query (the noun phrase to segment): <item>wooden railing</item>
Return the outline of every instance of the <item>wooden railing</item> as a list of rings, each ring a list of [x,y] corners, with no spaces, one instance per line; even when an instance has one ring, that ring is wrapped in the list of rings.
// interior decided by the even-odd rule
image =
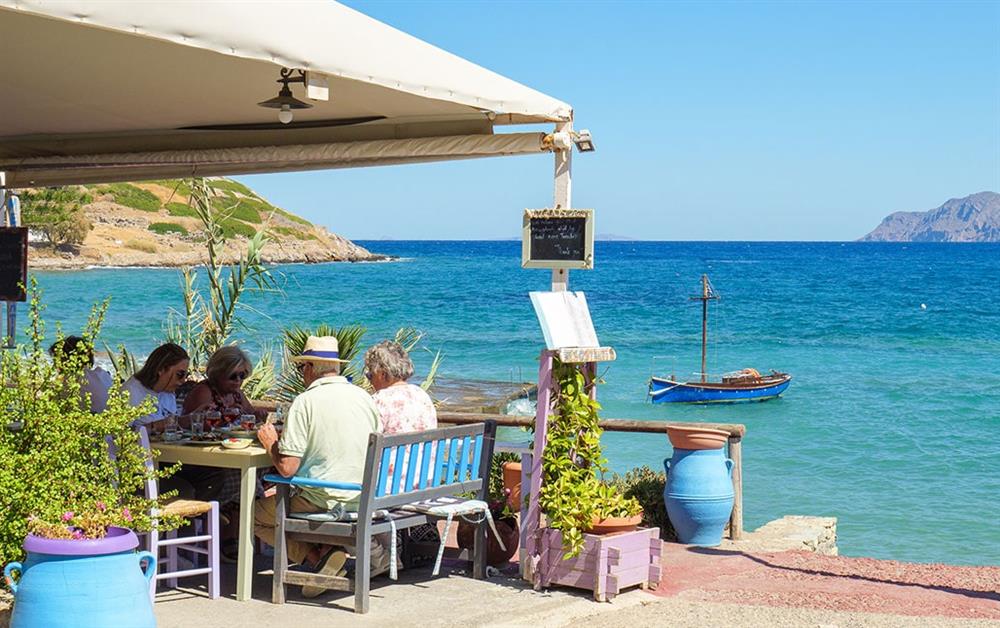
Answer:
[[[730,424],[683,422],[666,422],[608,418],[599,420],[599,426],[607,431],[660,434],[666,434],[668,426],[711,428],[729,433],[727,452],[729,458],[733,460],[732,480],[734,491],[734,505],[730,520],[730,539],[737,540],[742,537],[743,529],[742,463],[741,442],[747,430],[743,424]],[[517,427],[532,427],[534,422],[534,417],[525,415],[504,415],[438,411],[438,419],[439,423],[456,424],[466,424],[494,420],[498,426]]]

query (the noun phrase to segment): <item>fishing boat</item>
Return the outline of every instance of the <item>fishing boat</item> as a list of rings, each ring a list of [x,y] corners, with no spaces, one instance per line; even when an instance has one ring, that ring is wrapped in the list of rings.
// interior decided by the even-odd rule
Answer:
[[[700,381],[679,382],[674,378],[651,377],[649,384],[649,395],[653,403],[729,403],[745,401],[762,401],[778,397],[790,385],[791,375],[776,371],[761,375],[756,369],[749,368],[724,374],[720,381],[707,381],[706,365],[708,326],[708,302],[721,298],[710,283],[707,275],[702,275],[702,294],[690,298],[702,301],[702,353]]]

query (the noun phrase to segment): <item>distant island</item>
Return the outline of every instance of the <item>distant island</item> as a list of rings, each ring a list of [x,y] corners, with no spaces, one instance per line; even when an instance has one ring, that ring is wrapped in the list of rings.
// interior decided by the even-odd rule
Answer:
[[[985,191],[961,198],[950,199],[939,207],[926,211],[908,211],[896,212],[886,217],[879,226],[860,240],[871,242],[1000,242],[1000,193]]]
[[[30,265],[34,268],[76,268],[114,266],[161,266],[174,267],[202,264],[205,256],[201,222],[188,203],[191,190],[187,180],[162,180],[142,182],[83,185],[56,189],[21,189],[23,223],[31,230]],[[211,201],[220,214],[222,227],[231,244],[224,257],[226,262],[247,246],[247,239],[260,230],[265,230],[270,241],[262,250],[265,263],[290,263],[340,261],[373,261],[386,259],[342,237],[272,204],[243,184],[228,178],[216,177],[205,179],[213,195]]]

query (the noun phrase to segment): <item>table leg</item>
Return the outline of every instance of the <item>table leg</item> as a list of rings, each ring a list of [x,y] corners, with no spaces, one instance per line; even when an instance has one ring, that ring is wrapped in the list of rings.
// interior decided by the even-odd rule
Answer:
[[[254,505],[256,485],[256,468],[251,467],[241,470],[240,499],[240,515],[238,539],[237,584],[236,598],[241,602],[250,599],[252,595],[253,563],[253,541]]]

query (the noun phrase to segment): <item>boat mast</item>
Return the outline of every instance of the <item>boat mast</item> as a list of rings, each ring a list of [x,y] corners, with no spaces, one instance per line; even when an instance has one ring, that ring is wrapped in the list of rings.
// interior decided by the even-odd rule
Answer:
[[[720,298],[713,288],[708,278],[707,274],[702,274],[702,292],[700,296],[691,297],[691,300],[698,300],[702,301],[702,336],[701,381],[704,384],[707,380],[707,362],[706,358],[707,354],[707,332],[708,300],[716,300]]]

